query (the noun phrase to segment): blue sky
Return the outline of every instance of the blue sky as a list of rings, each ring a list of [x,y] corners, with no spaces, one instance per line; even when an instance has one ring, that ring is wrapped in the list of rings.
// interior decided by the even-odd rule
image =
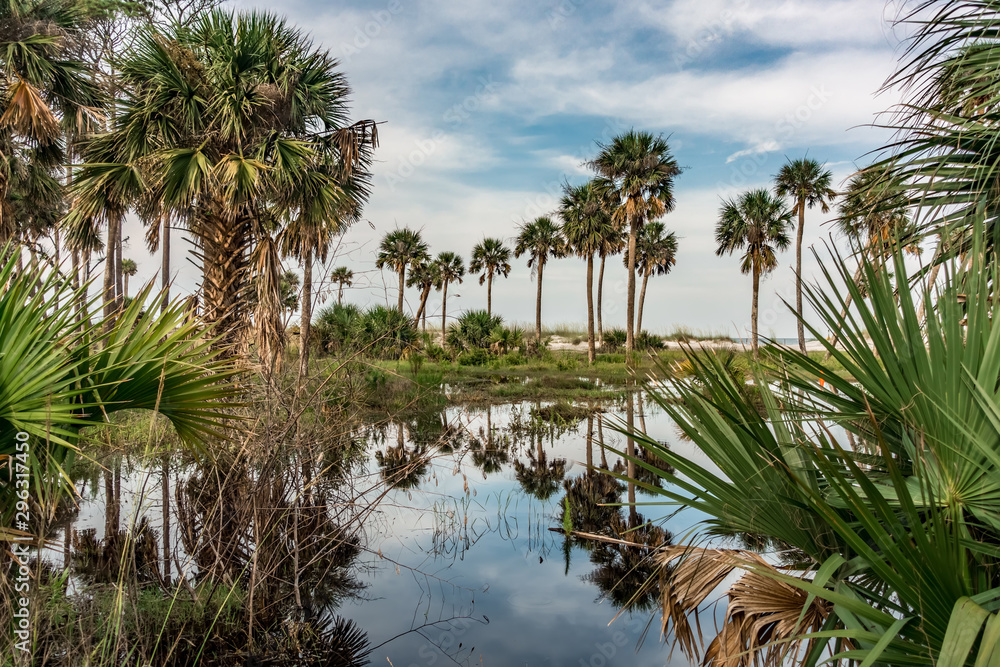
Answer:
[[[580,182],[590,175],[582,163],[596,154],[596,143],[631,127],[665,134],[684,172],[675,184],[676,208],[664,221],[679,237],[677,265],[671,275],[650,279],[644,327],[661,333],[677,326],[734,333],[749,328],[750,280],[739,273],[738,259],[714,256],[713,232],[721,197],[767,184],[787,158],[807,155],[828,164],[838,185],[889,137],[885,131],[866,126],[899,98],[893,94],[875,95],[899,59],[901,36],[888,24],[897,8],[880,0],[670,0],[641,2],[378,0],[369,3],[290,0],[279,4],[239,0],[233,6],[268,9],[285,15],[341,60],[352,87],[352,116],[382,121],[373,192],[362,222],[347,232],[328,266],[349,265],[359,278],[348,298],[358,303],[395,302],[395,278],[374,268],[374,252],[381,235],[399,225],[420,229],[434,253],[449,249],[468,258],[473,245],[487,235],[513,239],[518,222],[553,211],[562,182]],[[585,322],[585,263],[577,259],[560,259],[545,272],[543,317],[547,323]],[[761,331],[783,337],[794,335],[794,321],[779,301],[792,295],[794,252],[783,254],[781,267],[762,285]],[[494,286],[494,309],[511,321],[533,321],[535,285],[522,257],[509,278]],[[625,270],[614,260],[605,279],[607,325],[624,325]],[[485,288],[470,278],[449,294],[449,314],[485,306]],[[813,209],[806,214],[806,244],[821,244],[832,229],[821,224],[831,217]],[[158,259],[144,256],[139,229],[133,229],[127,253],[140,263],[140,278],[153,276]],[[180,289],[194,289],[198,272],[180,258],[174,265]],[[817,275],[816,262],[808,255],[804,274]],[[437,293],[431,297],[431,314],[441,311]],[[413,290],[406,299],[415,308],[418,295]]]

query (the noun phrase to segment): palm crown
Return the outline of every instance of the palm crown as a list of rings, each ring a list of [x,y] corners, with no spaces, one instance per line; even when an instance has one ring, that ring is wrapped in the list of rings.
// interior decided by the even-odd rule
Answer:
[[[792,214],[781,201],[764,188],[747,192],[738,198],[724,201],[720,213],[720,220],[716,230],[715,239],[718,246],[716,254],[720,256],[740,250],[744,251],[740,270],[746,275],[757,269],[762,275],[773,271],[777,265],[776,250],[786,250],[791,241],[788,233]]]
[[[510,250],[504,244],[502,240],[493,238],[486,238],[474,247],[469,268],[470,273],[482,273],[479,282],[481,286],[487,280],[487,276],[498,275],[507,277],[512,269],[510,262]]]
[[[164,35],[152,30],[141,35],[120,68],[123,99],[111,132],[90,139],[83,148],[87,162],[77,178],[78,198],[70,217],[118,219],[132,206],[150,223],[166,210],[188,218],[203,266],[204,314],[234,338],[246,325],[242,294],[256,275],[269,277],[256,283],[277,294],[278,256],[272,236],[290,214],[334,221],[346,211],[356,211],[367,197],[369,178],[365,167],[371,157],[364,141],[375,139],[371,124],[347,126],[347,83],[329,53],[315,49],[303,34],[270,13],[213,11],[199,16],[191,26],[173,28]]]
[[[517,257],[527,254],[529,268],[541,266],[545,264],[550,256],[556,258],[566,256],[566,245],[559,228],[548,216],[542,216],[529,223],[522,224],[519,228],[520,232],[516,240],[515,255]]]

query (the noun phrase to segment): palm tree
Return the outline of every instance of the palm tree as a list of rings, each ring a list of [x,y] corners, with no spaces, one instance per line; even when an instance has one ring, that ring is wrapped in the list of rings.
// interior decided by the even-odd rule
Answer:
[[[492,283],[494,275],[508,276],[512,268],[509,262],[510,258],[510,250],[503,244],[502,240],[493,238],[483,238],[485,239],[474,247],[469,268],[470,273],[481,273],[479,284],[487,283],[487,290],[488,302],[487,313],[492,314]]]
[[[436,261],[424,261],[412,267],[407,280],[407,287],[417,287],[421,290],[420,303],[414,319],[421,321],[422,331],[426,331],[427,302],[431,290],[439,284],[438,266]]]
[[[648,280],[651,275],[667,275],[676,263],[677,240],[673,232],[667,233],[662,222],[654,221],[646,224],[640,233],[637,245],[636,268],[643,278],[639,301],[636,328],[641,332],[644,304]],[[625,265],[629,264],[626,252]]]
[[[561,232],[566,241],[568,249],[587,260],[587,278],[586,283],[588,316],[588,362],[593,364],[596,358],[596,350],[593,291],[594,255],[601,250],[608,238],[614,235],[615,231],[610,215],[603,205],[597,186],[592,180],[582,185],[576,186],[565,185],[560,203],[559,214],[562,220]]]
[[[414,266],[429,259],[428,246],[423,240],[419,232],[405,228],[394,230],[386,234],[383,238],[377,255],[376,266],[381,269],[387,266],[397,272],[399,281],[398,308],[399,312],[403,313],[403,304],[406,268]]]
[[[606,233],[602,236],[598,251],[601,262],[598,275],[596,316],[597,324],[597,335],[599,344],[603,347],[603,287],[605,267],[607,258],[621,253],[627,246],[627,236],[622,228],[612,224],[605,228]]]
[[[816,161],[808,158],[790,160],[780,170],[775,179],[777,196],[793,198],[794,203],[792,212],[798,216],[796,243],[796,296],[797,330],[800,351],[805,352],[805,342],[802,305],[802,284],[801,267],[805,209],[820,206],[823,213],[829,213],[829,204],[837,193],[830,187],[832,174]]]
[[[537,274],[536,319],[536,340],[541,342],[541,314],[543,269],[549,258],[558,258],[563,257],[567,254],[566,244],[558,226],[548,216],[542,216],[529,223],[525,223],[519,226],[520,232],[516,240],[515,256],[528,255],[528,268],[534,268]]]
[[[316,49],[302,33],[271,13],[213,11],[187,25],[143,32],[120,65],[123,98],[110,131],[84,142],[81,152],[87,163],[78,172],[73,215],[116,222],[132,207],[149,223],[158,223],[164,212],[187,220],[202,267],[201,300],[205,316],[223,335],[222,344],[246,343],[249,323],[256,325],[261,354],[273,355],[273,350],[265,350],[280,331],[280,317],[273,307],[278,301],[280,254],[276,235],[301,204],[303,188],[314,193],[325,189],[324,203],[341,198],[343,179],[366,170],[375,136],[374,121],[347,124],[348,85],[332,56]],[[246,291],[254,284],[269,294],[258,294],[257,304],[265,310],[248,317]]]
[[[342,164],[319,163],[307,172],[304,178],[294,185],[289,193],[290,210],[286,227],[281,236],[283,253],[298,258],[303,264],[302,292],[300,303],[300,349],[297,387],[301,390],[307,381],[311,341],[313,265],[314,257],[325,263],[329,247],[334,239],[345,231],[347,227],[358,219],[367,190],[367,178],[358,179],[358,170],[345,175]]]
[[[776,250],[785,250],[790,243],[788,232],[792,215],[780,198],[773,196],[766,188],[746,192],[737,199],[724,200],[715,232],[715,239],[718,246],[716,254],[720,256],[732,253],[737,250],[743,251],[741,270],[743,274],[751,274],[753,279],[752,316],[752,346],[754,357],[758,359],[758,309],[759,285],[761,276],[771,272],[777,267]]]
[[[137,274],[138,268],[136,262],[130,259],[125,259],[122,263],[122,271],[124,278],[124,297],[128,299],[128,288],[129,278]]]
[[[345,266],[334,268],[330,275],[330,280],[338,284],[338,304],[342,304],[342,297],[344,286],[351,287],[353,283],[354,272]]]
[[[846,191],[842,193],[836,225],[861,255],[853,280],[856,285],[861,281],[864,262],[868,262],[877,267],[896,251],[898,240],[906,243],[903,249],[912,254],[920,254],[919,245],[913,241],[916,233],[915,225],[908,209],[909,199],[891,171],[882,166],[875,165],[857,172],[849,182]],[[852,302],[852,293],[848,291],[842,309],[845,316]],[[837,343],[840,334],[834,330],[832,337],[833,345]]]
[[[449,251],[440,252],[435,262],[434,272],[437,280],[436,287],[443,292],[442,305],[442,345],[443,345],[447,328],[446,323],[447,290],[450,283],[455,282],[461,283],[465,272],[464,263],[461,256]]]
[[[626,350],[631,353],[634,349],[635,323],[635,262],[638,233],[643,224],[663,216],[674,208],[673,181],[682,172],[672,155],[665,139],[647,132],[638,132],[633,129],[616,137],[608,144],[598,144],[600,152],[590,165],[601,178],[601,186],[614,204],[613,221],[620,227],[627,227],[629,231],[628,248],[630,252],[628,270],[627,321]]]

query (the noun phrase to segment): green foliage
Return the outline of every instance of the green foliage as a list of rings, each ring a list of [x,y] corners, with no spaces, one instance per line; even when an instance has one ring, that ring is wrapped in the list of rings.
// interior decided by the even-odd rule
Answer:
[[[337,304],[321,309],[312,323],[312,335],[316,344],[324,351],[333,352],[345,349],[350,343],[351,335],[355,328],[355,324],[361,315],[359,308],[352,304]]]
[[[370,357],[396,359],[406,356],[416,345],[419,339],[415,322],[408,316],[394,309],[379,305],[362,312],[352,304],[335,304],[321,310],[313,325],[315,338],[323,350],[330,352],[362,353]]]
[[[626,345],[627,333],[624,329],[618,328],[609,329],[604,331],[603,342],[604,349],[611,351],[619,351]]]
[[[638,350],[656,350],[662,348],[663,344],[662,338],[645,330],[644,330],[637,333],[635,337],[635,348]]]
[[[484,348],[472,348],[459,354],[457,358],[457,363],[462,366],[483,366],[488,364],[492,357]]]
[[[712,463],[704,466],[643,435],[637,442],[676,471],[659,470],[635,457],[632,461],[667,482],[662,489],[639,482],[645,490],[708,515],[703,531],[781,550],[789,563],[788,569],[743,564],[754,576],[775,580],[799,590],[803,610],[822,608],[828,631],[804,664],[815,665],[825,648],[842,660],[868,664],[979,664],[1000,647],[998,611],[1000,552],[1000,457],[997,452],[1000,417],[1000,328],[992,324],[1000,315],[993,288],[1000,278],[997,270],[983,271],[984,243],[972,252],[972,267],[941,293],[923,326],[911,291],[897,290],[888,267],[862,260],[869,295],[863,297],[844,260],[824,263],[826,293],[806,286],[806,297],[823,320],[822,327],[840,331],[843,348],[825,344],[829,353],[854,379],[843,379],[796,349],[774,348],[766,364],[749,367],[758,398],[747,396],[743,375],[715,354],[688,355],[698,381],[673,380],[670,394],[651,392],[659,405]],[[849,294],[856,305],[857,315],[840,315]],[[786,637],[801,639],[807,630],[790,625]],[[905,269],[899,247],[892,260],[897,274]],[[806,324],[814,338],[824,340],[818,329]],[[959,288],[967,298],[964,305],[957,299]]]
[[[30,455],[27,462],[33,489],[41,499],[49,483],[68,483],[66,467],[77,445],[79,429],[105,422],[105,414],[131,409],[156,410],[170,420],[183,442],[197,448],[206,440],[222,437],[227,424],[223,412],[236,390],[228,381],[235,372],[228,362],[222,361],[199,323],[187,323],[184,305],[177,301],[161,315],[141,310],[151,293],[148,288],[137,297],[105,332],[89,307],[81,324],[77,322],[74,306],[84,297],[86,288],[76,292],[56,274],[16,273],[17,255],[4,248],[7,260],[0,268],[0,285],[8,285],[0,295],[0,339],[5,343],[0,359],[0,457],[6,460],[17,453],[15,434],[23,431],[28,437]],[[0,483],[0,507],[13,509],[14,485]]]
[[[352,330],[350,334],[353,348],[367,355],[382,358],[399,359],[415,345],[418,339],[417,327],[413,319],[395,309],[378,305],[370,308],[354,320]]]
[[[498,315],[490,315],[484,310],[473,310],[464,312],[448,329],[446,340],[448,346],[458,350],[483,349],[489,348],[494,331],[503,328],[503,318]]]

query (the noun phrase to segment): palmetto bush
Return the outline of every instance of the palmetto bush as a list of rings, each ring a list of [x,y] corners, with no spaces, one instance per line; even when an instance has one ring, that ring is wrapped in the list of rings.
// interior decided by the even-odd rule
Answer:
[[[448,329],[446,340],[448,346],[457,350],[485,349],[491,345],[494,332],[503,328],[503,318],[498,315],[490,315],[486,310],[473,310],[463,313]]]
[[[315,343],[324,351],[332,352],[340,350],[349,345],[351,334],[361,313],[360,309],[352,304],[343,304],[337,303],[320,311],[312,324]]]
[[[403,356],[413,349],[419,339],[419,335],[413,318],[394,309],[379,305],[372,307],[354,319],[350,338],[353,349],[370,356],[397,359]]]
[[[224,436],[226,400],[236,392],[231,365],[218,359],[218,351],[211,348],[212,341],[197,322],[187,322],[183,305],[177,302],[160,315],[142,309],[150,291],[140,293],[107,330],[102,322],[90,323],[94,313],[88,312],[78,322],[73,305],[85,296],[51,273],[40,277],[33,273],[16,273],[17,253],[1,249],[7,259],[0,268],[0,340],[0,463],[18,470],[16,433],[28,434],[31,495],[44,502],[47,490],[70,484],[67,469],[78,449],[81,429],[106,422],[109,414],[126,409],[152,409],[169,418],[183,442],[200,449],[204,442]],[[15,484],[6,482],[7,470],[0,477],[0,514],[14,509]]]
[[[711,353],[687,355],[700,381],[673,380],[671,391],[683,400],[653,392],[654,398],[713,464],[705,466],[641,435],[638,443],[677,471],[655,470],[638,458],[634,462],[667,482],[662,489],[640,482],[649,492],[707,514],[702,537],[731,538],[767,546],[781,558],[766,560],[746,551],[681,544],[659,553],[665,585],[663,625],[689,654],[702,653],[699,632],[689,618],[732,570],[743,574],[729,590],[726,623],[704,653],[709,664],[779,664],[794,659],[810,666],[825,658],[867,664],[987,665],[1000,651],[1000,339],[1000,304],[992,295],[1000,273],[983,271],[984,243],[974,250],[972,267],[942,292],[922,328],[913,296],[907,289],[896,291],[889,267],[863,265],[868,293],[863,297],[843,260],[834,261],[836,275],[827,274],[825,291],[805,290],[826,328],[841,331],[842,349],[827,345],[830,354],[852,379],[841,379],[798,350],[778,349],[750,371],[764,409],[748,399],[741,380]],[[848,292],[857,305],[853,313],[841,315]],[[902,256],[894,257],[895,273],[904,273]],[[824,341],[821,331],[807,325],[816,339]],[[964,308],[957,297],[959,291],[968,296]]]

